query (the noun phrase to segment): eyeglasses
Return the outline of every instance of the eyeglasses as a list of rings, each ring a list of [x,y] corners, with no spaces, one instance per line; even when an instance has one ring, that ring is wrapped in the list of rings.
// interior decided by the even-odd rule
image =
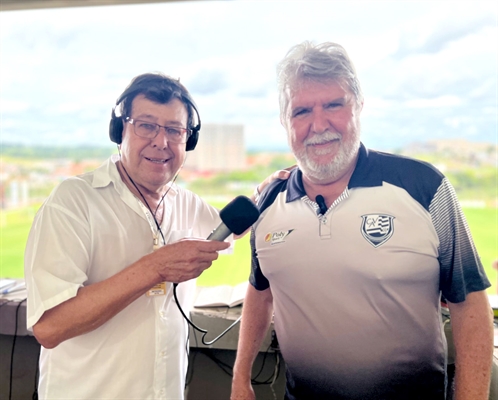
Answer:
[[[185,128],[172,126],[164,126],[146,121],[142,120],[137,120],[127,117],[125,121],[129,123],[134,126],[134,131],[137,136],[149,139],[153,139],[157,136],[160,131],[160,128],[164,128],[168,142],[177,144],[186,143],[188,136],[189,130]]]

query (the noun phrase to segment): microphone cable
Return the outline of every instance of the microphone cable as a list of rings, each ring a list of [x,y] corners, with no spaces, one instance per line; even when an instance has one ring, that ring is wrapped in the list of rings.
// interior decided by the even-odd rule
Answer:
[[[217,341],[222,337],[236,325],[241,320],[242,316],[241,316],[236,320],[218,336],[212,340],[208,342],[205,341],[205,336],[207,335],[208,331],[197,326],[187,317],[182,308],[179,302],[177,295],[177,290],[178,283],[173,283],[173,293],[175,301],[179,310],[186,321],[192,328],[202,333],[201,342],[207,346],[211,345]]]

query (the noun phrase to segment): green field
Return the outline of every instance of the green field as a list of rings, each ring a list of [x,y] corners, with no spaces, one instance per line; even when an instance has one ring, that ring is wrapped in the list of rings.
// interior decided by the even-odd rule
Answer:
[[[23,253],[30,226],[37,208],[36,206],[10,211],[1,210],[0,219],[0,277],[23,277]],[[487,274],[493,286],[488,293],[498,293],[497,271],[492,269],[492,262],[498,258],[498,208],[465,208],[464,212],[467,218],[474,240]],[[220,255],[219,259],[198,279],[198,285],[207,286],[221,284],[235,284],[248,279],[250,268],[250,260],[249,235],[246,236],[236,242],[234,254],[230,255]],[[224,204],[213,204],[221,208]]]

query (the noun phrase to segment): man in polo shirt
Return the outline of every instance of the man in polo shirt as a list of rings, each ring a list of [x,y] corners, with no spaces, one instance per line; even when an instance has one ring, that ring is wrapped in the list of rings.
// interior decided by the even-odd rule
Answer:
[[[456,353],[455,395],[457,399],[488,399],[492,359],[492,316],[485,290],[489,285],[452,186],[440,172],[427,163],[366,149],[360,141],[360,115],[364,100],[355,70],[345,50],[335,43],[312,44],[305,42],[292,48],[278,67],[281,118],[298,165],[287,180],[272,182],[261,194],[258,204],[262,213],[252,232],[252,273],[244,305],[239,345],[232,386],[232,399],[254,399],[250,381],[252,365],[274,313],[274,325],[287,369],[286,399],[445,399],[446,344],[440,310],[441,295],[446,299],[451,314]]]

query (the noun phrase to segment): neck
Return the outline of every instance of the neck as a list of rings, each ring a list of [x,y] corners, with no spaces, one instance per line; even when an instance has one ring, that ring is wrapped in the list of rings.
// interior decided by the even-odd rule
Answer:
[[[138,198],[142,201],[145,201],[146,205],[155,216],[158,212],[162,201],[162,199],[166,192],[166,188],[164,187],[157,191],[152,191],[147,188],[135,183],[124,166],[120,159],[116,164],[119,173],[122,180],[130,191]],[[162,210],[160,213],[162,218]]]
[[[349,170],[338,179],[334,181],[330,182],[316,182],[309,178],[303,173],[303,184],[305,191],[307,195],[311,200],[315,201],[317,195],[322,195],[328,208],[344,191],[347,187],[350,179],[354,171],[354,164],[353,168]]]

